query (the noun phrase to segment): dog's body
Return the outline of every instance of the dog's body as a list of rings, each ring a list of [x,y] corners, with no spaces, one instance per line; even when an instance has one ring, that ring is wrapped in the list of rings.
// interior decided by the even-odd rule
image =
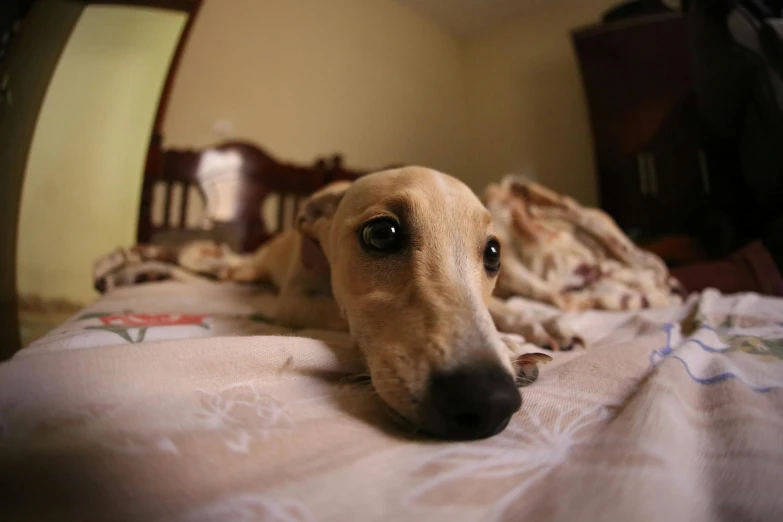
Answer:
[[[553,322],[536,323],[492,296],[500,263],[500,248],[494,235],[491,215],[466,185],[449,176],[424,168],[410,167],[371,174],[352,183],[337,182],[312,195],[299,213],[296,230],[286,231],[234,266],[224,278],[242,282],[268,281],[280,290],[276,321],[291,328],[313,328],[348,331],[366,359],[374,386],[384,401],[401,415],[427,431],[442,435],[469,438],[486,437],[502,429],[521,404],[514,377],[520,370],[520,351],[497,331],[523,335],[529,342],[554,348],[572,344],[574,337]],[[547,355],[522,356],[522,371],[530,373]]]

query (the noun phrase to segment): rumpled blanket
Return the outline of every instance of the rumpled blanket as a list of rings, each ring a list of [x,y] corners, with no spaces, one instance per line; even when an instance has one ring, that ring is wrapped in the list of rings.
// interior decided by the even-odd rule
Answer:
[[[483,201],[493,215],[497,234],[504,245],[497,294],[505,297],[516,296],[537,300],[571,311],[592,309],[621,310],[675,306],[683,302],[684,290],[659,257],[638,247],[625,235],[608,215],[599,209],[584,207],[572,199],[519,176],[508,175],[498,184],[488,185]]]
[[[106,293],[113,289],[148,282],[167,280],[185,282],[205,282],[217,279],[223,279],[228,270],[242,260],[243,256],[235,253],[226,244],[219,244],[209,240],[195,240],[179,245],[161,245],[145,244],[119,248],[96,260],[93,266],[93,286],[99,293]]]

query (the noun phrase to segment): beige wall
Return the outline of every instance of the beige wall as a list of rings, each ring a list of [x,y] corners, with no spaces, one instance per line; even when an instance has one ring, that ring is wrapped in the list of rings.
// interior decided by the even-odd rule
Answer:
[[[470,184],[476,189],[482,188],[489,181],[509,172],[528,174],[554,189],[568,194],[587,204],[595,204],[597,199],[590,129],[580,74],[570,38],[570,29],[598,21],[602,12],[617,0],[571,0],[543,5],[523,18],[491,33],[469,42],[467,56],[470,108],[469,120],[472,131],[471,174]]]
[[[167,145],[203,147],[226,136],[252,139],[280,158],[310,162],[315,156],[342,151],[350,165],[372,168],[400,162],[424,164],[455,174],[478,191],[507,172],[532,172],[540,181],[592,205],[596,200],[592,151],[585,102],[569,32],[572,28],[597,21],[602,11],[617,0],[571,0],[542,4],[524,18],[478,38],[460,42],[409,9],[389,0],[301,0],[294,2],[263,0],[206,0],[181,64],[165,126]],[[215,122],[228,122],[229,134],[213,132]]]
[[[88,6],[79,20],[55,72],[40,115],[31,148],[23,192],[18,245],[18,289],[21,294],[36,294],[46,298],[61,298],[83,302],[93,299],[91,268],[94,260],[114,248],[134,243],[142,171],[159,96],[172,54],[185,20],[185,15],[166,11],[104,6]]]
[[[215,121],[226,120],[234,127],[233,136],[251,139],[281,159],[309,162],[319,155],[342,152],[350,166],[374,168],[400,162],[430,165],[462,175],[467,173],[464,49],[458,41],[407,8],[389,0],[299,0],[295,1],[247,0],[206,0],[192,32],[174,87],[164,131],[168,146],[205,146],[221,138],[211,132]]]

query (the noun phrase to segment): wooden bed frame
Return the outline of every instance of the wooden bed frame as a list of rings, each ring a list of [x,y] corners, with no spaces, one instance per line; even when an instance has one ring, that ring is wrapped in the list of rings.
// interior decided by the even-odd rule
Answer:
[[[344,169],[340,155],[317,159],[310,167],[280,162],[252,143],[240,141],[230,141],[200,150],[190,149],[165,149],[153,146],[150,151],[143,181],[137,235],[137,243],[167,243],[206,238],[226,243],[235,250],[243,253],[252,252],[270,238],[292,224],[299,205],[304,198],[318,189],[334,181],[355,179],[367,173],[367,171]],[[209,220],[209,191],[205,190],[203,173],[209,154],[213,158],[221,155],[235,159],[235,168],[227,167],[223,170],[230,170],[233,215]],[[198,193],[207,215],[195,225],[189,210],[193,206],[190,199],[194,193]],[[264,208],[270,199],[277,199],[274,223],[264,217]]]

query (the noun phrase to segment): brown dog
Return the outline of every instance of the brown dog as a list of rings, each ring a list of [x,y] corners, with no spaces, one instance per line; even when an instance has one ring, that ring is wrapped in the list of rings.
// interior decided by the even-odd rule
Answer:
[[[283,233],[233,268],[227,278],[237,281],[269,281],[279,289],[277,322],[295,328],[316,328],[348,331],[367,361],[374,388],[390,407],[423,430],[441,436],[465,439],[486,437],[501,431],[522,403],[515,379],[520,371],[529,376],[535,369],[535,363],[551,359],[543,354],[529,354],[497,331],[524,335],[529,342],[552,347],[571,345],[573,337],[553,322],[539,325],[492,296],[501,264],[500,245],[494,234],[491,215],[467,186],[452,177],[426,168],[409,167],[373,173],[352,182],[337,182],[309,197],[298,217],[297,230]]]

